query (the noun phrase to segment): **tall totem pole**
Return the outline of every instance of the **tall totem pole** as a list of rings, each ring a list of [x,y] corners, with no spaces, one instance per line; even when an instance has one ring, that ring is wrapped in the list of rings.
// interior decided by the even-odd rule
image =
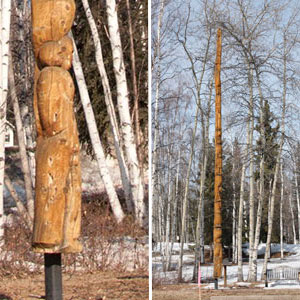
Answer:
[[[222,138],[221,115],[221,81],[220,77],[221,65],[221,54],[222,50],[221,37],[221,29],[219,28],[217,32],[217,50],[215,66],[215,88],[216,92],[215,105],[215,183],[214,192],[215,196],[214,205],[214,229],[213,233],[214,243],[214,269],[215,287],[218,288],[218,278],[221,277],[222,269],[222,229],[221,225],[222,221],[221,208],[222,203],[221,201],[222,179]]]
[[[52,284],[61,285],[61,277],[53,266],[60,268],[61,253],[72,253],[81,251],[82,246],[79,240],[81,216],[81,179],[79,158],[80,154],[79,142],[76,122],[73,110],[73,101],[75,89],[71,74],[67,71],[71,68],[73,47],[72,41],[67,35],[71,28],[75,15],[75,0],[32,0],[32,24],[34,53],[36,62],[35,67],[34,110],[36,121],[37,135],[36,158],[36,190],[33,235],[33,251],[45,253],[46,289],[46,299],[61,299],[60,296],[47,295],[47,289],[54,289],[48,293],[56,293],[57,287],[47,286],[47,280]],[[51,279],[47,279],[47,272]]]

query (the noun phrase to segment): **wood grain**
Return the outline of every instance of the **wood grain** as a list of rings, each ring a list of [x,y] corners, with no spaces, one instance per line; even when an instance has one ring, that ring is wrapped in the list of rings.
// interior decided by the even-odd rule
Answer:
[[[79,240],[80,234],[81,212],[81,183],[80,162],[79,158],[80,150],[76,120],[74,115],[73,104],[75,89],[72,78],[68,71],[72,63],[72,54],[73,48],[71,39],[66,36],[72,25],[75,13],[75,2],[70,0],[33,0],[32,5],[33,43],[36,57],[34,99],[34,110],[36,119],[37,135],[36,158],[36,186],[35,209],[33,236],[33,248],[35,252],[55,253],[81,252],[82,246]]]

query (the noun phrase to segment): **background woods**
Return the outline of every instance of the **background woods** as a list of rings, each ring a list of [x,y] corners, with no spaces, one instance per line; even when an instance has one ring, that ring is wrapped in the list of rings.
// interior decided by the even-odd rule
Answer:
[[[96,269],[116,268],[124,263],[124,270],[146,271],[147,244],[144,238],[148,225],[147,199],[148,181],[148,101],[148,10],[147,1],[78,1],[74,23],[69,36],[74,38],[73,66],[70,70],[75,86],[74,110],[78,126],[81,149],[83,189],[82,219],[94,219],[90,227],[83,228],[82,238],[85,254],[93,248],[94,256],[93,261],[85,261],[75,256],[66,261],[67,265],[79,263],[87,268]],[[0,235],[3,257],[1,264],[5,264],[10,257],[6,256],[16,242],[16,236],[11,234],[11,230],[17,230],[24,243],[16,251],[16,264],[12,264],[11,272],[19,271],[15,267],[21,260],[33,263],[35,271],[40,271],[40,257],[30,255],[35,178],[36,126],[33,111],[34,59],[32,46],[31,1],[1,1],[1,76],[1,92],[0,151],[3,174],[0,174],[0,187],[5,186],[3,194],[0,189]],[[13,131],[14,137],[13,146],[5,147],[4,141],[8,138],[6,127]],[[101,222],[103,230],[100,236],[92,232]],[[118,246],[119,258],[110,263]],[[43,64],[42,54],[39,53],[39,63]],[[24,263],[24,272],[30,271]],[[128,259],[128,252],[135,253]],[[57,59],[61,58],[59,53],[55,53]],[[89,240],[90,234],[96,238]],[[123,229],[118,229],[121,222]],[[83,227],[88,224],[83,221]],[[11,7],[6,6],[11,2]]]
[[[271,243],[288,243],[298,243],[299,239],[299,165],[297,161],[299,138],[299,62],[297,55],[299,48],[299,33],[297,28],[300,22],[299,5],[294,1],[221,1],[209,1],[203,0],[180,3],[161,0],[152,2],[152,130],[153,231],[155,243],[154,256],[162,262],[163,270],[177,270],[179,281],[185,277],[182,268],[184,243],[190,242],[195,258],[193,279],[197,279],[197,261],[208,262],[212,257],[204,247],[212,244],[214,181],[214,102],[215,96],[213,75],[216,52],[216,28],[222,28],[222,63],[221,70],[222,92],[222,115],[223,173],[222,196],[222,239],[224,255],[238,265],[238,280],[257,281],[257,260],[259,243],[266,243],[265,270]],[[242,250],[247,242],[249,246],[249,272],[245,274],[242,263],[245,255]],[[292,214],[292,222],[282,222],[287,218]],[[181,242],[178,250],[176,242]]]

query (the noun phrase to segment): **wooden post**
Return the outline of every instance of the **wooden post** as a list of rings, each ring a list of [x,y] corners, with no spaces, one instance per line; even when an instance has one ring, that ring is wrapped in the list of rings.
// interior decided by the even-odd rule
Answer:
[[[34,221],[32,245],[35,252],[45,253],[45,269],[46,299],[57,300],[62,300],[61,253],[72,253],[81,251],[82,246],[79,240],[81,216],[81,196],[80,151],[77,127],[73,110],[73,102],[75,89],[71,74],[67,71],[71,68],[73,47],[72,41],[67,35],[71,28],[75,15],[75,0],[32,0],[32,26],[35,61],[34,108],[37,132],[36,161],[36,183]]]
[[[224,287],[227,287],[227,265],[224,265]]]
[[[219,28],[217,32],[217,50],[215,66],[215,88],[216,92],[215,107],[215,184],[214,191],[215,195],[214,206],[214,229],[213,233],[214,241],[214,277],[216,282],[221,275],[222,269],[222,230],[221,225],[222,221],[221,208],[221,200],[222,178],[222,140],[221,117],[221,82],[220,78],[221,62],[221,29]]]

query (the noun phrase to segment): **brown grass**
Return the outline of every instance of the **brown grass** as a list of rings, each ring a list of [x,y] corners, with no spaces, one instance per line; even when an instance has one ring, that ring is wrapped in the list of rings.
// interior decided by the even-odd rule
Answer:
[[[184,299],[189,300],[200,300],[200,296],[198,287],[194,284],[183,284],[177,285],[159,286],[153,290],[152,299],[155,300],[180,300]],[[252,295],[277,295],[281,294],[288,295],[300,295],[300,291],[296,289],[292,290],[285,289],[284,291],[280,290],[265,290],[262,288],[240,288],[221,290],[213,290],[201,289],[201,300],[209,300],[211,296],[222,296],[226,295],[228,296],[232,295],[236,296],[241,295],[241,296]]]
[[[63,273],[65,300],[108,299],[148,299],[148,250],[145,238],[146,232],[135,224],[131,216],[126,217],[123,223],[118,225],[114,220],[104,195],[101,199],[90,199],[82,205],[82,239],[84,247],[83,253],[63,255]],[[5,241],[2,253],[0,253],[0,300],[10,297],[14,300],[23,299],[36,299],[45,295],[44,289],[43,258],[42,254],[33,253],[31,247],[31,233],[24,225],[21,219],[16,214],[13,224],[5,228]]]

